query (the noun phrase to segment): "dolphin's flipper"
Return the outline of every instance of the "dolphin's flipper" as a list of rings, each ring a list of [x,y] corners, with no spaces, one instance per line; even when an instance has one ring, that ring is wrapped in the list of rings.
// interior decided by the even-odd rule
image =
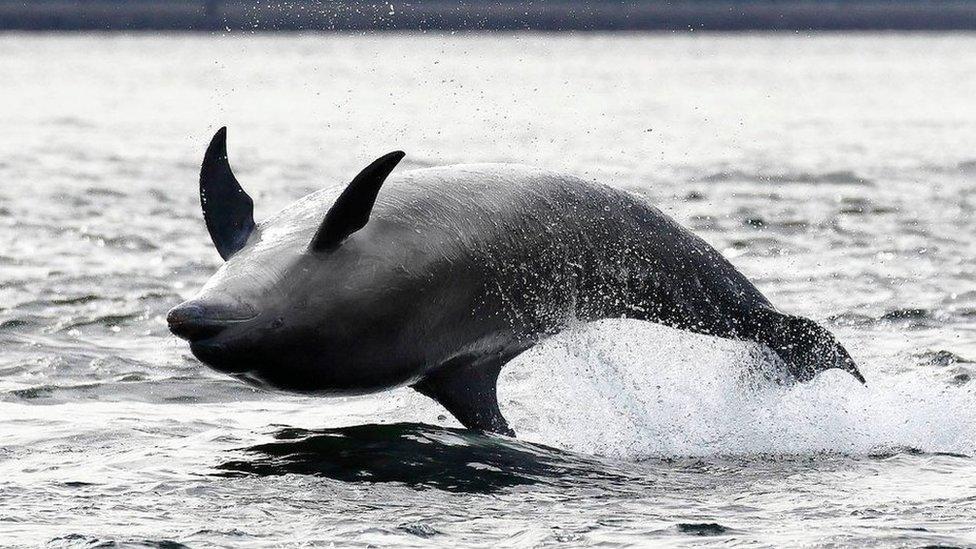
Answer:
[[[228,161],[226,143],[226,128],[222,127],[214,136],[205,154],[200,174],[200,198],[206,225],[216,248],[221,257],[226,260],[243,247],[256,226],[253,217],[253,201],[241,187],[234,175]]]
[[[310,249],[314,251],[330,251],[338,247],[346,238],[366,225],[381,186],[395,167],[406,154],[401,151],[394,151],[377,159],[358,174],[341,194],[327,213],[310,244]]]
[[[772,349],[781,358],[795,378],[800,381],[808,381],[824,370],[835,368],[848,372],[860,382],[865,384],[865,379],[849,354],[830,332],[813,321],[802,317],[783,314],[769,309],[764,309],[752,314],[752,338]]]
[[[514,431],[509,427],[498,406],[496,391],[497,379],[501,368],[511,357],[502,358],[493,356],[474,360],[457,360],[448,363],[412,386],[415,390],[435,400],[445,408],[466,428],[510,436],[515,436]]]

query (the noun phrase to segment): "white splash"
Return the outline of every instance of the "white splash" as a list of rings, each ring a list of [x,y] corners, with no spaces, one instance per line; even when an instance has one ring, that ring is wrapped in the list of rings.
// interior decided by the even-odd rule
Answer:
[[[971,386],[951,386],[916,369],[890,373],[878,365],[860,364],[870,383],[864,387],[844,372],[829,370],[807,384],[782,385],[771,382],[755,371],[757,363],[771,370],[774,363],[759,346],[691,334],[648,323],[614,319],[571,329],[537,346],[507,366],[500,379],[499,392],[502,410],[521,438],[574,451],[631,459],[656,456],[677,456],[836,453],[865,454],[905,446],[928,452],[953,452],[971,454],[976,450],[976,394]]]

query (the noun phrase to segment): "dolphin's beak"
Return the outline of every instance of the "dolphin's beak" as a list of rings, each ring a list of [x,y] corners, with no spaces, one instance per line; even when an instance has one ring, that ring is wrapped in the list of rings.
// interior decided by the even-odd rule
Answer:
[[[183,303],[171,309],[167,315],[167,322],[170,330],[174,335],[191,342],[195,342],[214,337],[229,327],[254,318],[257,314],[249,309],[232,311],[228,308],[217,305],[211,305],[198,301],[191,300]]]

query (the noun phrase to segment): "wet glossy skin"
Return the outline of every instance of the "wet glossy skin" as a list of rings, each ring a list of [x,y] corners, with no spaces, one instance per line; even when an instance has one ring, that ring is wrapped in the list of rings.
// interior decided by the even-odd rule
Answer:
[[[567,176],[520,166],[482,165],[425,169],[391,176],[381,191],[368,225],[331,254],[308,253],[308,242],[338,192],[330,189],[308,196],[261,224],[243,249],[234,255],[193,299],[170,313],[176,333],[190,339],[194,354],[209,365],[253,382],[294,391],[339,394],[370,392],[410,383],[456,356],[519,352],[574,317],[585,320],[625,316],[657,320],[698,331],[731,336],[736,330],[729,307],[766,307],[769,302],[716,252],[658,211],[625,193]],[[181,333],[180,314],[191,317]]]
[[[622,191],[561,174],[513,165],[475,165],[425,169],[395,175],[386,180],[364,227],[328,250],[308,246],[339,192],[335,189],[309,195],[260,225],[193,299],[175,308],[168,316],[173,332],[189,340],[193,354],[208,365],[258,386],[325,395],[363,394],[408,384],[442,404],[467,427],[513,435],[497,405],[496,379],[502,365],[569,322],[625,317],[657,322],[694,332],[764,343],[781,357],[792,379],[806,381],[827,368],[841,368],[863,381],[851,357],[829,332],[809,320],[778,313],[760,292],[713,248],[640,199]]]

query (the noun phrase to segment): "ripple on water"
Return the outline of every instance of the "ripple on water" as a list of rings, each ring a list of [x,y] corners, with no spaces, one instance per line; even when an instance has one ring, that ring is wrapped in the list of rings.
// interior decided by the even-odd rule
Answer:
[[[238,402],[265,397],[251,387],[230,379],[180,376],[169,378],[155,378],[134,374],[126,374],[117,381],[105,381],[86,383],[42,384],[13,389],[0,393],[21,401],[45,405],[87,401],[98,402],[140,402],[164,404],[182,404],[228,402]]]
[[[31,321],[21,318],[15,318],[0,322],[0,331],[9,330],[13,330],[19,328],[27,327],[32,325]]]
[[[68,331],[74,329],[91,326],[99,326],[109,328],[123,326],[131,321],[142,319],[146,313],[142,311],[136,312],[120,313],[100,315],[92,318],[83,318],[75,320],[68,320],[58,329],[61,331]]]
[[[70,534],[54,538],[47,543],[47,547],[56,548],[72,549],[81,547],[86,548],[138,548],[171,549],[191,549],[187,545],[171,540],[159,540],[124,538],[120,539],[102,538],[80,534]]]
[[[932,312],[923,308],[901,308],[891,310],[881,315],[880,320],[915,320],[932,318]]]
[[[419,537],[424,539],[428,539],[441,534],[442,533],[429,524],[414,522],[416,523],[411,523],[401,524],[398,529],[414,536]]]
[[[717,536],[730,533],[734,533],[732,529],[717,523],[679,523],[674,527],[679,533],[700,536]]]
[[[971,174],[976,174],[976,160],[967,160],[957,163],[956,169],[964,173]]]
[[[696,180],[711,183],[740,182],[751,182],[769,184],[825,184],[848,185],[859,185],[864,186],[873,185],[873,181],[850,170],[829,171],[820,173],[811,172],[779,173],[749,172],[740,170],[729,170],[706,175]]]
[[[625,475],[594,466],[598,461],[544,446],[506,438],[482,435],[464,430],[409,423],[364,425],[312,431],[292,428],[283,429],[275,434],[276,442],[260,444],[243,449],[244,458],[227,462],[217,467],[228,475],[276,476],[294,474],[321,476],[347,482],[383,482],[400,483],[419,488],[433,488],[454,492],[491,493],[516,486],[541,484],[556,485],[586,477],[591,480],[626,479]]]

